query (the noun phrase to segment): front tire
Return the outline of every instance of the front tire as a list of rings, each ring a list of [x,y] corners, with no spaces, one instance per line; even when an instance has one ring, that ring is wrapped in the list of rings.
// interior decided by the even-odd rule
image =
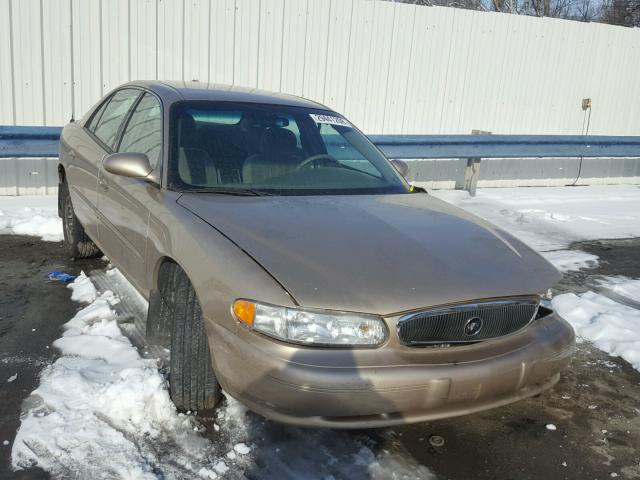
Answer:
[[[192,284],[182,269],[175,264],[171,264],[165,277],[172,289],[159,288],[168,307],[172,312],[170,368],[170,392],[172,400],[178,409],[184,411],[212,411],[222,398],[222,391],[212,367],[210,351],[204,327],[204,322],[201,307]]]
[[[72,204],[68,186],[65,182],[59,186],[59,193],[63,225],[64,241],[65,246],[71,258],[76,259],[92,258],[101,254],[99,249],[86,233],[83,227],[76,216]]]

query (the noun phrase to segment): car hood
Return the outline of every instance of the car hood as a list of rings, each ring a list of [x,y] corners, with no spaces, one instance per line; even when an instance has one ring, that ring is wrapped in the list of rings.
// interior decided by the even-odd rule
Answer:
[[[540,256],[514,237],[471,214],[426,194],[259,197],[246,197],[196,193],[182,195],[177,202],[229,238],[267,270],[301,306],[374,313],[385,315],[431,306],[480,299],[540,293],[554,285],[560,278],[558,271]],[[254,299],[260,300],[260,292],[245,292]]]

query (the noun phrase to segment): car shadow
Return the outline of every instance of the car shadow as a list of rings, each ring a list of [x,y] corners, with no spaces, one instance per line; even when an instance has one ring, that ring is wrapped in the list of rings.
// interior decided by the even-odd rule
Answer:
[[[318,479],[353,480],[377,478],[435,478],[426,467],[421,465],[401,447],[394,443],[392,429],[356,430],[343,430],[324,428],[301,428],[266,419],[252,412],[245,412],[244,421],[246,442],[252,446],[251,460],[243,471],[248,479]],[[354,391],[352,395],[362,395],[366,392],[367,401],[379,406],[383,404],[388,412],[396,412],[397,408],[388,400],[375,393],[373,383],[364,380],[358,391]],[[267,376],[287,378],[287,369],[299,359],[294,355],[284,369],[268,372]],[[349,362],[340,367],[358,367],[352,354]],[[250,385],[247,391],[257,392]]]

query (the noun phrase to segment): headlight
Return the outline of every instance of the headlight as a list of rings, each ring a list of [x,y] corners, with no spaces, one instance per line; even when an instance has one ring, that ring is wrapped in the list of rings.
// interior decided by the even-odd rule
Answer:
[[[247,300],[236,300],[232,306],[232,310],[236,318],[254,330],[277,339],[300,344],[334,346],[375,346],[384,342],[387,330],[384,321],[378,316],[323,310],[307,310],[263,304]]]

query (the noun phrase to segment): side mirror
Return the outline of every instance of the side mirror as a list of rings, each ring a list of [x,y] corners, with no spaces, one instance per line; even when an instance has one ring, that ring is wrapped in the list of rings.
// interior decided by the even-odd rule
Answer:
[[[140,153],[115,153],[105,157],[103,161],[103,166],[106,172],[126,177],[144,179],[157,184],[156,179],[151,176],[153,170],[146,154]]]
[[[402,176],[406,178],[409,173],[409,168],[408,164],[401,160],[395,159],[394,159],[390,161],[391,163],[394,167]]]

